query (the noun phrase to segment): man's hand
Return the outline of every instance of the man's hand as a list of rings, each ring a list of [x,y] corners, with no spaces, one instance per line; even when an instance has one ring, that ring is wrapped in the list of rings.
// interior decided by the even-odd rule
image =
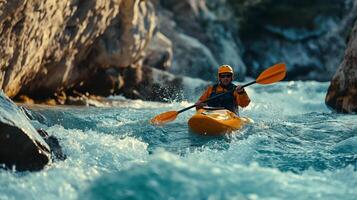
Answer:
[[[244,87],[243,89],[241,85],[237,85],[236,90],[239,94],[240,94],[244,92],[245,92]]]
[[[196,109],[197,110],[203,108],[205,106],[207,106],[207,103],[203,103],[203,102],[199,100],[195,103]]]
[[[195,104],[196,107],[203,107],[203,105],[202,101],[198,100]]]

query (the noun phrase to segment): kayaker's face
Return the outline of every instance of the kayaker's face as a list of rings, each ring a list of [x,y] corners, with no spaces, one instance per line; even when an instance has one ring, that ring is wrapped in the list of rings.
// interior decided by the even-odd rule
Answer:
[[[232,81],[232,74],[228,73],[223,73],[219,75],[220,83],[224,86],[228,86]]]

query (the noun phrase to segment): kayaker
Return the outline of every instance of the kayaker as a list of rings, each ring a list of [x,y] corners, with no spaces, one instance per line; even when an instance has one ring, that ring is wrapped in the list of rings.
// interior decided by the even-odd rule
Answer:
[[[208,88],[199,99],[195,104],[197,110],[201,108],[206,105],[210,107],[223,107],[237,114],[238,114],[238,106],[245,107],[249,105],[250,99],[247,94],[243,87],[242,89],[240,85],[235,85],[232,83],[233,79],[233,70],[231,66],[227,65],[221,65],[218,70],[218,83],[210,86]],[[227,94],[212,100],[208,101],[207,104],[203,104],[202,102],[209,98],[222,93],[232,90],[234,88],[233,92],[227,93]]]

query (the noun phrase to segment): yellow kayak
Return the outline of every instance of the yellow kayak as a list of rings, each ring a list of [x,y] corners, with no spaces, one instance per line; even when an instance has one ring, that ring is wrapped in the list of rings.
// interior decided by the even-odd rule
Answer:
[[[226,134],[242,128],[245,124],[254,122],[251,118],[243,117],[239,117],[234,113],[228,110],[224,109],[200,109],[189,119],[188,124],[191,130],[196,133],[203,135],[212,135],[210,136]]]

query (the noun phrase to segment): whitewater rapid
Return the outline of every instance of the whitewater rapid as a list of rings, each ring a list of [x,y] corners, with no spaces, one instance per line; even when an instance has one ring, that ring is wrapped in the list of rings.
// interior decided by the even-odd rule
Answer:
[[[252,101],[249,107],[240,111],[241,115],[251,117],[255,122],[234,134],[220,137],[206,137],[195,135],[188,130],[187,121],[195,110],[190,110],[179,115],[175,121],[163,127],[152,126],[147,122],[151,117],[169,110],[178,110],[191,105],[200,94],[192,94],[188,101],[166,103],[148,102],[137,100],[126,100],[119,97],[111,97],[118,100],[114,107],[36,106],[29,107],[38,117],[31,123],[37,128],[42,128],[59,138],[60,143],[67,157],[66,161],[58,161],[38,172],[22,172],[22,173],[0,170],[0,199],[189,199],[354,199],[357,195],[357,120],[355,115],[342,115],[331,112],[324,103],[328,83],[300,82],[283,82],[269,86],[256,85],[246,89]]]

